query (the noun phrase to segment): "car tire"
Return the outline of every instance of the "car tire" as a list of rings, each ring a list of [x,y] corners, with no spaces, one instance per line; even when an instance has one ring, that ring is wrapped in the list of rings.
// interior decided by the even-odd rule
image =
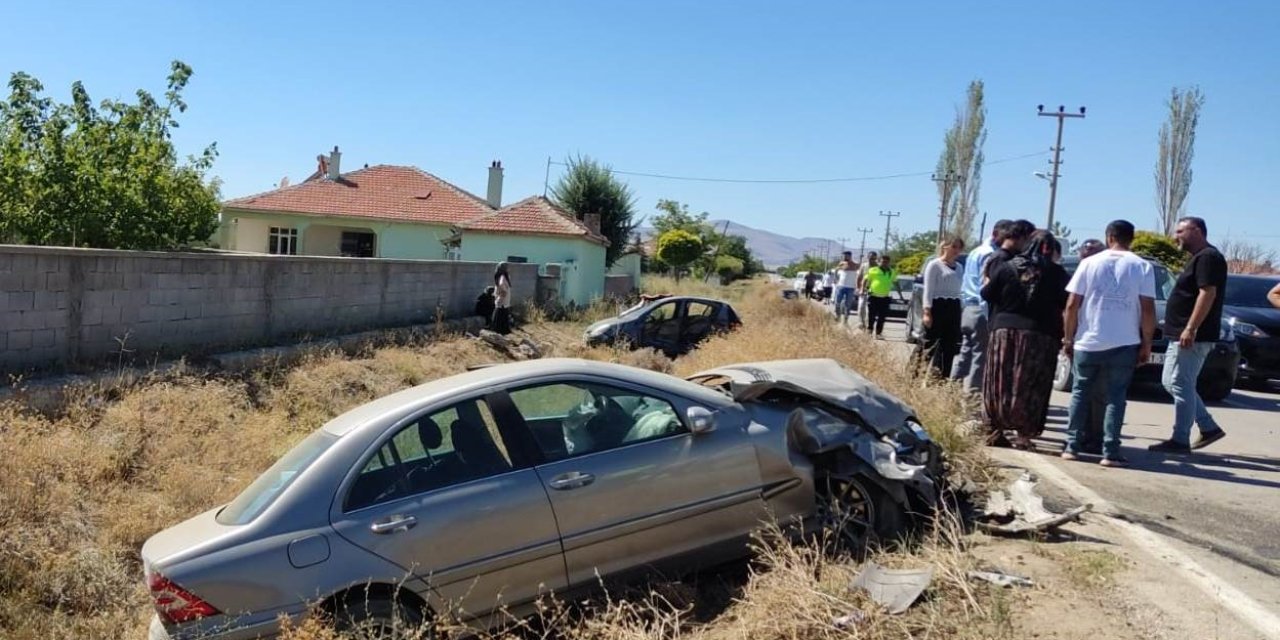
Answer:
[[[905,320],[906,324],[905,341],[909,344],[917,344],[918,340],[915,330],[916,326],[915,321],[914,306],[910,306]]]
[[[833,556],[862,554],[870,545],[897,540],[907,531],[907,518],[905,509],[877,485],[860,478],[827,475],[818,480],[818,506],[817,515],[820,527],[817,532],[818,539],[824,551]]]
[[[1198,382],[1197,387],[1198,393],[1203,401],[1212,402],[1218,402],[1227,398],[1231,393],[1235,384],[1235,380],[1227,376],[1214,376],[1209,378],[1202,377]]]
[[[1062,353],[1058,354],[1053,381],[1053,389],[1060,391],[1070,391],[1073,383],[1071,368],[1071,360]]]
[[[427,622],[422,611],[401,599],[395,599],[379,596],[367,596],[362,593],[355,593],[337,605],[334,615],[334,626],[338,633],[362,640],[390,640],[409,637],[435,639],[435,629],[427,629],[425,634],[419,632]]]

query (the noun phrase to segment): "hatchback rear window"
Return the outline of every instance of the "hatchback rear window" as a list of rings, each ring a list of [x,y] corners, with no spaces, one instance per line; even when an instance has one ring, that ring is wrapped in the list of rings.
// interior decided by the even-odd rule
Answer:
[[[321,430],[317,430],[298,444],[281,458],[242,492],[216,516],[216,522],[226,525],[241,525],[249,523],[265,510],[299,475],[337,441],[338,437]]]

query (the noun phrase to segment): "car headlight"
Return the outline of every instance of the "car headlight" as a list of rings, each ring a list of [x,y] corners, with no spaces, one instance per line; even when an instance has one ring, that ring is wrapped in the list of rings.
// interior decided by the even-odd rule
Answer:
[[[1268,335],[1258,327],[1250,323],[1240,321],[1232,317],[1226,325],[1225,331],[1238,335],[1254,338],[1264,338]]]

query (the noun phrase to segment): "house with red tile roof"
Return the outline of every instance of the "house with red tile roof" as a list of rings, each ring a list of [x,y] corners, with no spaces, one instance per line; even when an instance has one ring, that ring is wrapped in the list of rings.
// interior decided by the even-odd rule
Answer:
[[[489,262],[506,261],[561,265],[561,300],[586,304],[603,294],[607,240],[599,232],[599,218],[580,221],[542,196],[530,197],[505,207],[501,206],[503,169],[497,161],[489,167],[487,198],[482,198],[414,166],[373,165],[345,173],[340,172],[341,154],[336,146],[331,153],[317,156],[318,169],[301,183],[226,201],[223,205],[219,244],[226,250],[275,254],[408,259],[446,259]]]

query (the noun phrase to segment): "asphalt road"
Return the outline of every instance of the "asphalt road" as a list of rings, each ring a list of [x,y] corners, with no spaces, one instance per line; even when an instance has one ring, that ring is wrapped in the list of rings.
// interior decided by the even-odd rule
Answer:
[[[1099,466],[1095,457],[1083,456],[1080,461],[1068,462],[1057,458],[1064,442],[1070,393],[1054,392],[1047,428],[1037,442],[1044,459],[1115,506],[1126,518],[1166,537],[1181,550],[1274,613],[1280,614],[1280,383],[1273,382],[1265,389],[1235,390],[1225,401],[1210,405],[1210,412],[1229,435],[1223,440],[1185,457],[1149,453],[1146,447],[1170,436],[1173,414],[1171,399],[1157,386],[1139,386],[1131,390],[1122,437],[1125,456],[1132,462],[1128,469],[1110,469]],[[891,320],[885,328],[886,343],[905,350],[905,324]]]

